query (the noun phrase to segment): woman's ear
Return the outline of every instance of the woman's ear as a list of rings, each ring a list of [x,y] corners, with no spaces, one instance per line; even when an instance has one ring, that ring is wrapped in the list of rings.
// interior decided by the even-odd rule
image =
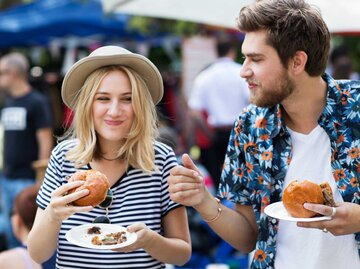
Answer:
[[[307,61],[308,56],[307,55],[304,51],[297,51],[293,57],[292,58],[290,62],[289,68],[294,74],[298,74],[304,71]]]

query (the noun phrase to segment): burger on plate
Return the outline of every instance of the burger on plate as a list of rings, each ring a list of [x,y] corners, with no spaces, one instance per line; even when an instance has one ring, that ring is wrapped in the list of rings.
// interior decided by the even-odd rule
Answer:
[[[335,202],[333,196],[332,190],[328,182],[324,182],[320,184],[317,184],[308,180],[298,181],[294,180],[285,188],[282,201],[284,206],[287,211],[292,217],[303,218],[310,218],[319,215],[318,213],[308,210],[303,207],[303,203],[307,203],[322,204],[330,206],[335,206]]]

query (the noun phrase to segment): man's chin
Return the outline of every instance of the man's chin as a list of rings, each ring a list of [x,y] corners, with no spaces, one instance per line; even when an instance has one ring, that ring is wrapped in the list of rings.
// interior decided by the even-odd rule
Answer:
[[[263,101],[250,99],[250,103],[258,107],[265,108],[270,108],[275,106],[276,104],[265,102]]]

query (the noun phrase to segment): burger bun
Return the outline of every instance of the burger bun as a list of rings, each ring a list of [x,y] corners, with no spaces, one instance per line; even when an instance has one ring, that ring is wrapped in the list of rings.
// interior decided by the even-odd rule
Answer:
[[[68,193],[69,194],[85,189],[89,189],[89,194],[74,201],[73,200],[73,204],[77,206],[95,206],[99,204],[105,200],[108,190],[110,186],[109,182],[106,176],[102,173],[98,171],[94,170],[80,170],[75,173],[69,178],[68,182],[72,182],[81,180],[84,181],[84,184],[76,188],[70,190]]]

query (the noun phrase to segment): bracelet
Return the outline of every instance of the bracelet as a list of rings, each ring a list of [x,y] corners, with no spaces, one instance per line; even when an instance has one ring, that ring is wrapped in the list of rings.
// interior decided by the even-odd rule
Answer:
[[[217,215],[213,218],[208,220],[203,218],[203,219],[206,223],[210,223],[216,221],[220,216],[222,211],[221,204],[220,200],[217,198],[215,198],[215,200],[218,204]]]

